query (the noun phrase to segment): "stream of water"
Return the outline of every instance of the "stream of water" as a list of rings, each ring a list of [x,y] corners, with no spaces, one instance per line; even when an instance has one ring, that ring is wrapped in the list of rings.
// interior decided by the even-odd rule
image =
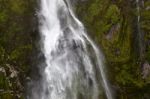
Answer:
[[[103,56],[99,50],[93,42],[87,35],[83,25],[77,18],[74,14],[69,0],[41,0],[41,6],[39,14],[40,18],[39,17],[40,23],[40,30],[42,41],[41,39],[42,43],[43,46],[42,51],[45,57],[45,61],[46,65],[43,73],[42,74],[41,88],[40,91],[32,91],[32,96],[28,99],[103,99],[102,96],[104,93],[107,98],[108,99],[112,99],[112,97],[111,92],[106,79],[104,71],[103,62],[104,61]]]

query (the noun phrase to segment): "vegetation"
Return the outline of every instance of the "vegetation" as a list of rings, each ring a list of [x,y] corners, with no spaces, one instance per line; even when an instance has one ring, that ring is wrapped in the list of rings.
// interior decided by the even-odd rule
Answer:
[[[32,56],[32,50],[33,52],[35,38],[34,35],[35,35],[34,31],[35,26],[34,17],[35,10],[34,12],[35,2],[36,1],[30,0],[0,0],[0,99],[20,99],[23,97],[25,82],[29,72],[29,67],[31,67],[31,61],[30,57]]]
[[[150,62],[149,58],[150,54],[150,48],[149,50],[150,44],[150,37],[149,39],[150,32],[149,28],[150,26],[149,22],[150,18],[150,3],[148,0],[144,0],[140,1],[138,5],[140,6],[140,13],[138,13],[137,9],[136,0],[125,0],[127,1],[121,0],[88,0],[83,2],[79,1],[78,1],[76,9],[76,11],[80,20],[85,24],[85,26],[89,33],[95,41],[100,47],[105,54],[106,60],[107,58],[106,63],[109,69],[108,76],[112,84],[112,87],[115,92],[116,90],[116,98],[119,99],[149,99],[150,95],[150,78],[149,80],[150,74],[149,66]],[[139,14],[140,18],[141,16],[140,23],[138,23],[138,19],[137,18]]]

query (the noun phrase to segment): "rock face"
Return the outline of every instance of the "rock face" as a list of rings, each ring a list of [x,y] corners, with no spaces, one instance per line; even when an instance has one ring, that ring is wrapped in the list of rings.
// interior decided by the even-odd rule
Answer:
[[[143,65],[143,69],[142,73],[143,77],[141,78],[146,79],[150,76],[150,66],[148,62],[145,62]]]
[[[36,35],[37,35],[35,31],[36,29],[36,23],[34,13],[35,15],[35,4],[36,4],[35,0],[0,0],[0,99],[22,99],[25,88],[26,77],[29,76],[30,70],[29,68],[33,65],[31,63],[31,59],[33,52],[34,46],[34,42],[36,39]]]
[[[106,58],[106,62],[108,71],[108,77],[113,89],[115,92],[116,99],[149,99],[150,95],[150,79],[149,75],[150,53],[150,0],[139,0],[138,6],[140,7],[140,20],[139,24],[137,18],[139,14],[137,10],[136,0],[73,0],[75,5],[75,10],[79,18],[84,24],[89,34],[101,48]],[[37,5],[37,0],[0,0],[0,99],[23,99],[25,91],[26,85],[26,80],[30,80],[31,71],[35,63],[39,64],[35,57],[36,57],[37,53],[37,43],[39,39],[37,29],[37,18],[36,13]],[[42,55],[38,55],[40,61],[43,61]],[[138,34],[137,28],[140,27],[140,31]],[[33,73],[37,73],[35,69]]]
[[[149,81],[150,81],[149,77],[150,49],[150,43],[149,45],[150,37],[150,26],[149,22],[150,18],[150,9],[149,11],[150,1],[148,0],[139,0],[139,3],[135,0],[125,0],[127,1],[121,0],[89,0],[81,1],[83,0],[78,0],[77,4],[76,5],[76,12],[79,18],[84,24],[88,32],[92,37],[98,45],[100,45],[104,53],[107,60],[106,62],[108,70],[108,76],[114,90],[116,90],[116,98],[119,99],[149,99],[150,88],[148,88],[150,85]],[[145,63],[143,62],[148,61]],[[137,9],[139,8],[140,10]]]

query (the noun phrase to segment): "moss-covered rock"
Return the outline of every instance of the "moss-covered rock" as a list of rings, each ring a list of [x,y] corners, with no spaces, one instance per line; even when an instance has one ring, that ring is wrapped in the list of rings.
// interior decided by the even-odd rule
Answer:
[[[36,0],[0,0],[0,99],[22,99],[24,95],[23,96],[25,88],[25,82],[26,78],[29,74],[30,69],[28,68],[31,67],[31,61],[32,53],[34,49],[34,45],[35,37],[33,37],[35,33],[36,24],[35,19],[35,15],[34,17],[36,6]]]
[[[114,90],[116,90],[116,98],[121,99],[144,99],[142,98],[148,99],[149,95],[149,88],[146,89],[144,88],[149,86],[148,79],[143,79],[142,75],[143,67],[144,62],[147,61],[150,63],[149,56],[150,51],[149,48],[150,44],[149,31],[150,24],[149,26],[149,16],[150,18],[149,11],[149,1],[147,0],[140,1],[138,5],[139,5],[140,9],[140,13],[138,13],[137,9],[137,5],[136,1],[126,0],[127,1],[121,0],[89,0],[85,1],[78,1],[76,11],[79,18],[85,25],[85,26],[89,33],[95,41],[100,46],[106,57],[107,65],[109,69],[108,75],[111,82],[114,87]],[[141,18],[139,24],[138,22],[138,14]]]

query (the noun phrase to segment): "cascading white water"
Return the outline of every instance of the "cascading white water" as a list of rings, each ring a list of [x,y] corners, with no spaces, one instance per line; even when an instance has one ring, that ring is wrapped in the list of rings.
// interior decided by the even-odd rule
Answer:
[[[138,20],[137,19],[139,25],[140,21],[140,11],[139,0],[136,0],[137,13],[138,15],[137,14]]]
[[[43,46],[42,51],[44,53],[46,61],[46,66],[43,74],[43,78],[41,82],[42,87],[40,91],[34,92],[30,99],[101,99],[103,92],[107,93],[106,94],[107,99],[112,99],[112,97],[106,79],[104,72],[103,65],[102,60],[103,62],[103,58],[101,54],[98,49],[92,41],[87,35],[82,24],[75,16],[71,9],[69,1],[65,0],[41,0],[40,21],[41,24],[40,29],[41,34],[43,38],[42,37],[42,42]]]

